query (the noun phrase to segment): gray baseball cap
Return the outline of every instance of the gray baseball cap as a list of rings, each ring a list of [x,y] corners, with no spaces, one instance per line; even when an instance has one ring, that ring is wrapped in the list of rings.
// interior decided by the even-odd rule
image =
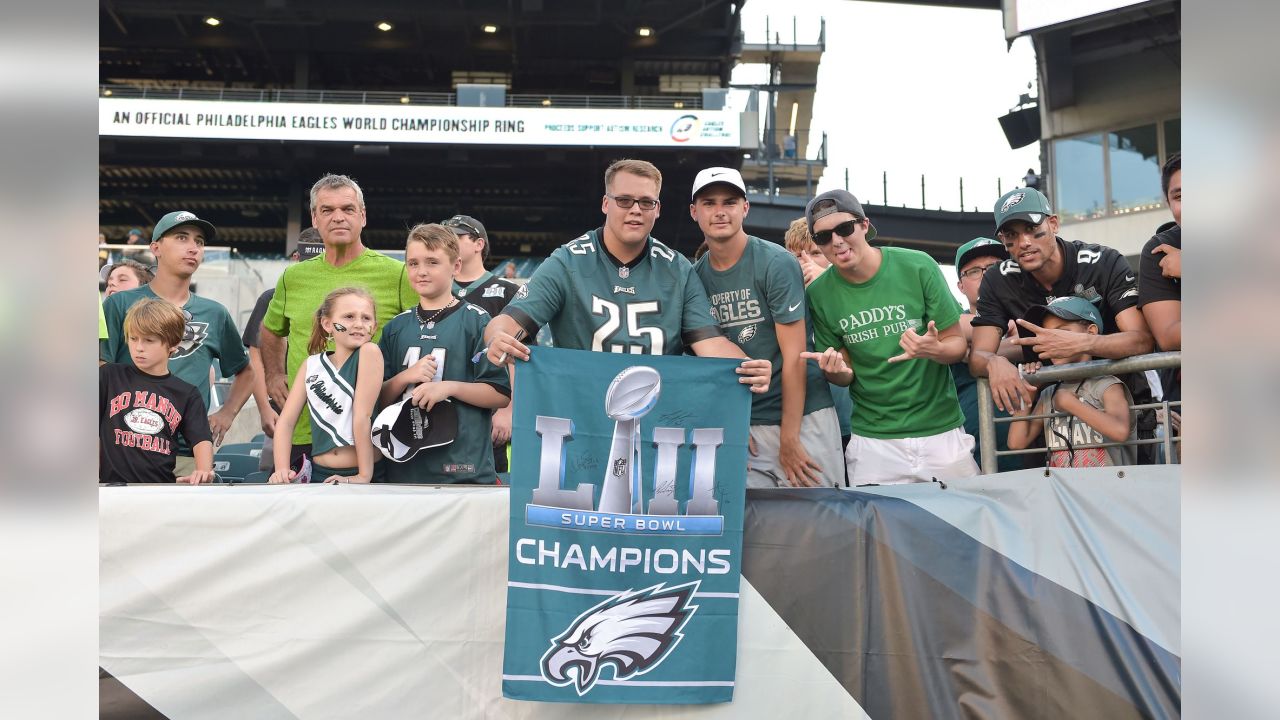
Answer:
[[[812,234],[814,222],[819,219],[835,212],[848,212],[860,219],[865,219],[867,216],[861,204],[854,195],[845,190],[839,189],[833,189],[820,194],[810,200],[806,207],[805,216],[810,233]],[[876,228],[869,221],[866,240],[870,241],[877,236]],[[815,207],[828,199],[835,204],[816,211]]]

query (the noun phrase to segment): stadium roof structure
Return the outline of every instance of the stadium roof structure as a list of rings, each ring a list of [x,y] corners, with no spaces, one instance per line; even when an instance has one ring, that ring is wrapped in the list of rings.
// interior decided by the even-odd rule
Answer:
[[[501,85],[506,107],[593,108],[702,108],[701,88],[725,88],[741,47],[737,12],[742,2],[665,0],[502,0],[475,0],[411,4],[381,0],[357,3],[322,0],[181,0],[160,4],[139,0],[104,0],[100,4],[100,96],[106,98],[168,97],[243,98],[247,93],[268,101],[456,105],[459,85]],[[100,223],[112,238],[130,226],[147,225],[171,209],[188,208],[218,225],[222,240],[242,250],[281,251],[299,224],[307,227],[306,190],[325,171],[355,176],[367,193],[369,219],[365,242],[381,249],[401,246],[407,226],[464,212],[482,219],[492,234],[494,256],[541,254],[600,222],[601,174],[611,160],[632,155],[653,161],[664,173],[664,207],[654,235],[691,253],[698,228],[684,218],[685,190],[702,166],[741,164],[737,146],[672,148],[530,143],[509,145],[378,143],[200,137],[119,137],[103,134],[100,143]]]

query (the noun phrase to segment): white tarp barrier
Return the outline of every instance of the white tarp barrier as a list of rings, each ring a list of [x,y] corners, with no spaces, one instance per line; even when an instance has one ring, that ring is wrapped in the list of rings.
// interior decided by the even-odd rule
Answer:
[[[733,703],[707,706],[577,706],[509,701],[500,697],[506,590],[508,497],[506,488],[451,488],[337,485],[333,486],[104,487],[100,489],[100,664],[154,709],[175,720],[296,717],[601,718],[865,718],[852,697],[744,579],[741,588],[737,689]]]

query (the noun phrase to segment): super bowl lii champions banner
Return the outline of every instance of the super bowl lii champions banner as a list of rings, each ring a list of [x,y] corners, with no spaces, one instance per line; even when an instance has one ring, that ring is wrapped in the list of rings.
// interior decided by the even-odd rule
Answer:
[[[503,681],[503,696],[523,700],[606,703],[711,703],[732,701],[736,661],[737,618],[750,394],[734,371],[739,361],[694,357],[630,355],[533,347],[530,361],[516,363],[507,613]]]

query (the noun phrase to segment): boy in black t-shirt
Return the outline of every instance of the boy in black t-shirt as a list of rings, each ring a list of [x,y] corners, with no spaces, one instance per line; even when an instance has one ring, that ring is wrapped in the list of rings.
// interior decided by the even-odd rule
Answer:
[[[177,434],[181,433],[191,444],[196,468],[190,475],[177,478],[177,482],[196,484],[214,481],[212,440],[204,404],[195,387],[168,372],[169,355],[182,343],[187,321],[182,311],[169,302],[155,298],[141,299],[129,309],[122,324],[132,363],[101,364],[99,381],[100,401],[99,467],[100,483],[159,483],[174,482]]]

